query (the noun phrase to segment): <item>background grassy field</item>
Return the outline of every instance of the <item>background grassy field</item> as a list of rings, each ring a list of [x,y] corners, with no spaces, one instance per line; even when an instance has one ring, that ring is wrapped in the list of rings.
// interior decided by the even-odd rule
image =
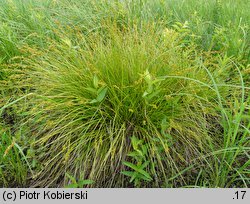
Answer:
[[[250,187],[250,95],[250,33],[250,2],[246,0],[99,0],[1,0],[0,5],[0,170],[0,187],[7,187],[165,187]]]

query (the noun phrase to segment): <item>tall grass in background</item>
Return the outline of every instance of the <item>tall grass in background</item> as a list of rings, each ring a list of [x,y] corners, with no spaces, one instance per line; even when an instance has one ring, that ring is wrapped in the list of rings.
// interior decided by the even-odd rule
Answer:
[[[249,15],[247,11],[250,5],[247,1],[197,1],[193,0],[157,1],[148,0],[142,1],[39,1],[5,0],[0,2],[0,103],[2,146],[0,151],[3,156],[0,165],[0,185],[9,186],[18,185],[59,187],[68,185],[74,178],[95,187],[178,187],[182,186],[197,187],[249,187],[249,132],[250,125],[249,100]],[[14,182],[7,181],[9,176]]]
[[[45,40],[44,36],[56,36],[55,28],[58,28],[58,23],[65,26],[78,26],[83,32],[88,33],[89,31],[98,30],[102,25],[102,19],[110,17],[119,24],[128,26],[132,24],[136,21],[140,24],[140,22],[145,22],[161,23],[167,26],[175,24],[176,22],[187,23],[194,35],[198,35],[197,43],[201,48],[209,50],[212,49],[228,52],[228,55],[233,55],[249,60],[249,25],[250,17],[249,12],[250,6],[247,0],[226,1],[215,0],[207,1],[203,0],[199,1],[193,0],[176,0],[172,1],[166,0],[159,0],[155,1],[149,0],[132,1],[134,0],[116,1],[80,1],[71,1],[67,0],[57,1],[50,0],[46,1],[20,0],[3,0],[1,3],[1,31],[2,39],[6,42],[1,46],[5,46],[4,52],[11,52],[7,55],[12,56],[15,52],[15,46],[24,42],[29,42],[32,44],[41,44]],[[38,35],[40,40],[36,38]]]

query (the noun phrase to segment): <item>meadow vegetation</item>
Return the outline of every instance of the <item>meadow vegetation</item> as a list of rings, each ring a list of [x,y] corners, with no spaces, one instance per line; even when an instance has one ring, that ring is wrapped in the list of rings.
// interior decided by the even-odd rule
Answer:
[[[164,187],[250,187],[250,44],[250,2],[246,0],[137,0],[38,0],[1,0],[0,5],[0,187]]]

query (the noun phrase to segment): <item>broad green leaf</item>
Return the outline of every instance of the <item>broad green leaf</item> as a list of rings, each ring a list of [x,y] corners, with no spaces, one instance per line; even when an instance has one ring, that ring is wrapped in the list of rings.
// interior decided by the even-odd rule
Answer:
[[[145,91],[142,96],[144,99],[149,93],[147,91]]]
[[[92,180],[80,180],[78,183],[79,187],[82,187],[86,185],[92,184],[95,182]]]
[[[147,88],[147,93],[151,94],[153,92],[154,88],[155,87],[151,84],[149,84]]]
[[[94,94],[98,93],[97,92],[97,90],[93,88],[89,87],[84,89],[86,89],[86,90]]]
[[[136,177],[147,181],[152,181],[153,180],[150,176],[150,178],[145,176],[141,174]]]
[[[132,146],[134,150],[138,150],[139,149],[139,145],[143,143],[143,141],[138,139],[137,137],[133,136],[132,135],[131,140]]]
[[[147,167],[149,163],[149,161],[147,161],[143,163],[141,167],[143,169]]]
[[[68,185],[64,188],[78,188],[78,184],[76,184],[73,183]]]
[[[147,179],[152,180],[152,178],[149,173],[142,169],[141,168],[138,172],[145,176]]]
[[[136,152],[138,152],[138,156],[139,154],[142,158],[143,157],[145,156],[141,150],[137,149],[136,148]]]
[[[138,172],[139,173],[140,173],[146,177],[148,178],[152,178],[151,177],[145,170],[143,170],[141,166],[137,166],[129,162],[125,162],[127,161],[123,162],[124,164],[125,165]]]
[[[90,104],[95,103],[99,102],[95,99],[94,99],[88,103],[92,103]]]
[[[139,174],[136,172],[135,171],[129,182],[131,183],[132,182],[136,179],[138,178]]]
[[[99,89],[97,94],[98,94],[96,99],[99,103],[100,102],[105,98],[108,88],[107,87],[103,87]]]
[[[136,171],[140,170],[139,169],[137,166],[129,162],[125,161],[122,163],[127,166]]]
[[[122,171],[121,173],[127,176],[132,177],[133,176],[135,172],[127,171]]]
[[[139,152],[134,151],[132,152],[130,152],[126,155],[134,158],[140,156],[138,153]]]
[[[96,90],[98,87],[98,80],[99,82],[97,75],[94,75],[93,82],[93,84]]]

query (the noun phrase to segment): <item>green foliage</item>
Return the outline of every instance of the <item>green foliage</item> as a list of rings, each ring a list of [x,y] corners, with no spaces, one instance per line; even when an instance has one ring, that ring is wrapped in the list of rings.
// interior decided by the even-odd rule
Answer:
[[[56,187],[60,186],[79,187],[87,186],[96,187],[179,187],[187,186],[222,187],[249,187],[249,168],[250,88],[249,67],[250,51],[249,24],[250,20],[249,9],[250,5],[248,0],[209,1],[201,0],[173,0],[107,1],[85,0],[69,1],[1,0],[0,5],[0,140],[0,186],[9,186]]]
[[[137,164],[134,164],[130,162],[124,161],[123,164],[128,167],[134,171],[122,171],[121,173],[132,178],[130,180],[129,182],[133,182],[136,187],[140,187],[141,185],[141,181],[152,181],[152,177],[150,175],[146,170],[145,172],[145,168],[147,168],[150,163],[148,160],[148,152],[147,148],[148,148],[146,144],[142,144],[145,142],[142,140],[140,140],[134,136],[131,137],[132,149],[133,151],[130,152],[126,155],[132,158],[131,159]]]
[[[90,180],[81,180],[81,179],[78,181],[72,176],[71,175],[66,173],[66,176],[70,179],[71,183],[72,184],[67,185],[66,188],[84,188],[86,186],[94,183],[94,181]]]

